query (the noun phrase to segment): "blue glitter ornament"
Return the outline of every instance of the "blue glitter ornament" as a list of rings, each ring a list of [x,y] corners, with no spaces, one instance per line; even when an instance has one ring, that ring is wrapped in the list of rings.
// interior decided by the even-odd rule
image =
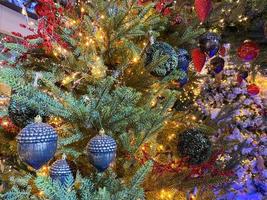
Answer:
[[[178,49],[177,53],[178,59],[178,68],[186,72],[188,71],[188,69],[190,61],[190,57],[188,52],[186,51],[188,50],[182,49]]]
[[[100,135],[98,135],[92,138],[89,142],[87,146],[87,150],[89,161],[99,172],[104,172],[109,166],[111,162],[115,159],[117,146],[115,140],[111,137],[104,134],[104,130],[102,128],[100,131]]]
[[[186,83],[187,85],[188,80],[188,77],[185,77],[180,80],[179,81],[181,87],[183,87]]]
[[[67,184],[67,180],[71,179],[71,180],[73,184],[74,180],[72,172],[70,167],[66,160],[66,156],[64,154],[62,158],[62,159],[55,161],[52,165],[50,169],[50,177],[51,177],[53,181],[59,181],[62,185],[66,185]]]
[[[58,137],[56,132],[53,127],[48,124],[41,122],[41,116],[36,117],[36,122],[28,125],[24,128],[20,132],[17,137],[17,141],[18,145],[17,147],[19,156],[21,160],[37,170],[39,169],[53,157],[56,151],[57,147],[57,141]]]

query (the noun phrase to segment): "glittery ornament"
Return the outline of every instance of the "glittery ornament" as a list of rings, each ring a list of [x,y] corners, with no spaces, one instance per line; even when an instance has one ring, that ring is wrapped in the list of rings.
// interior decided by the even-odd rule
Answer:
[[[19,132],[19,128],[15,125],[13,123],[11,119],[7,116],[3,117],[1,117],[0,120],[0,127],[2,127],[5,132],[9,133],[13,136],[14,136]]]
[[[192,54],[192,58],[194,66],[197,72],[201,72],[204,66],[206,61],[206,57],[205,55],[200,49],[196,48],[197,49],[193,49]]]
[[[155,76],[162,77],[164,77],[170,74],[173,70],[177,68],[178,61],[178,57],[174,49],[168,44],[164,42],[155,42],[155,43],[151,45],[148,49],[146,53],[146,58],[145,63],[146,67],[148,65],[157,58],[161,57],[162,56],[167,56],[168,58],[166,61],[157,66],[151,70],[151,74]]]
[[[238,49],[238,53],[239,59],[240,57],[243,61],[248,62],[252,61],[258,57],[260,50],[258,46],[255,42],[249,41],[245,41]]]
[[[57,141],[58,137],[56,132],[54,128],[48,124],[44,123],[42,123],[39,116],[37,117],[36,118],[36,122],[28,125],[24,128],[20,132],[17,137],[17,143],[18,153],[21,160],[37,170],[42,166],[48,162],[54,155],[56,151],[57,147]]]
[[[195,0],[195,9],[198,17],[201,22],[204,22],[206,20],[210,13],[212,7],[212,3],[211,0]]]
[[[22,95],[16,94],[17,95],[12,95],[8,109],[8,114],[13,123],[17,126],[21,128],[23,128],[27,125],[34,122],[34,117],[38,115],[40,115],[43,119],[45,121],[47,120],[47,116],[44,115],[44,112],[40,112],[42,111],[35,107],[32,107],[25,99],[21,100]],[[39,103],[43,101],[36,96],[35,97],[35,101]],[[27,97],[24,98],[32,98],[27,96]]]
[[[202,131],[197,129],[191,129],[182,133],[179,138],[178,147],[179,154],[183,157],[184,157],[188,158],[188,162],[191,164],[200,164],[207,160],[210,157],[211,153],[211,143],[208,138],[208,137],[204,135]]]
[[[90,163],[100,172],[104,172],[109,166],[116,156],[116,152],[117,146],[115,140],[111,137],[104,134],[105,133],[103,129],[100,129],[100,134],[92,138],[89,142],[87,146],[87,152],[89,160]]]
[[[182,49],[178,49],[177,53],[178,57],[178,68],[186,72],[188,71],[188,69],[190,61],[190,57],[188,52],[186,51],[188,50]]]
[[[252,95],[253,96],[259,94],[260,90],[260,88],[255,84],[251,84],[247,86],[247,90],[248,94]]]

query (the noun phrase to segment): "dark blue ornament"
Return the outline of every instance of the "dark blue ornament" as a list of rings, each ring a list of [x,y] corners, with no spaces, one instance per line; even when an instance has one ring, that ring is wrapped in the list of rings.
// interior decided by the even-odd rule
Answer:
[[[188,77],[186,77],[182,78],[180,81],[179,79],[180,87],[182,87],[186,84],[187,84],[188,81]]]
[[[24,128],[21,131],[17,137],[18,146],[17,147],[19,156],[21,160],[37,170],[51,159],[54,155],[56,151],[57,147],[57,141],[58,137],[56,132],[53,127],[48,124],[39,122],[41,123],[33,123],[28,125]]]
[[[188,52],[186,51],[188,50],[182,49],[178,49],[177,53],[178,59],[178,68],[186,72],[188,71],[188,69],[190,61],[190,57]]]
[[[212,71],[216,72],[214,73],[216,74],[220,73],[224,68],[225,61],[224,60],[224,59],[218,56],[216,57],[214,57],[211,61],[210,63],[212,67]]]
[[[210,32],[208,32],[200,37],[199,42],[200,49],[204,52],[210,56],[208,57],[214,57],[212,56],[216,55],[220,48],[220,44],[221,40],[220,36],[214,33]]]
[[[116,150],[117,146],[115,140],[111,137],[103,134],[103,132],[102,131],[101,135],[98,135],[92,138],[89,142],[87,146],[87,151],[89,160],[92,165],[100,172],[104,172],[109,166],[111,162],[115,159],[116,155]]]
[[[240,76],[243,80],[247,78],[248,76],[248,71],[244,71],[240,73]]]
[[[67,184],[67,180],[71,179],[73,184],[74,180],[71,168],[70,167],[65,158],[64,156],[63,159],[58,160],[53,163],[50,169],[50,177],[51,177],[53,181],[59,181],[62,185],[66,185]]]
[[[157,66],[151,70],[151,74],[154,76],[160,77],[164,77],[170,74],[173,70],[177,68],[178,61],[178,57],[176,51],[168,44],[164,42],[156,42],[153,44],[147,49],[146,54],[145,66],[149,65],[151,63],[155,60],[161,57],[167,56],[168,58],[166,61]]]

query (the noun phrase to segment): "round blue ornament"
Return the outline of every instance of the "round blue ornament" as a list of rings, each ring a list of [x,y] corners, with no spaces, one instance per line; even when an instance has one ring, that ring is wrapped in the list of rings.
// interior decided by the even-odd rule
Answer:
[[[223,71],[225,63],[224,59],[218,56],[216,57],[214,57],[210,62],[210,63],[212,67],[212,69],[216,75],[217,74],[221,72],[222,71]]]
[[[200,49],[204,52],[210,56],[208,57],[214,57],[212,56],[216,55],[220,48],[221,37],[217,34],[212,32],[209,32],[204,34],[200,37],[199,42]]]
[[[70,179],[71,179],[73,184],[74,180],[72,172],[70,167],[66,160],[66,158],[64,154],[62,158],[62,159],[55,161],[52,165],[50,169],[50,177],[51,177],[53,181],[59,181],[62,185],[66,185],[67,184],[67,180]]]
[[[190,57],[188,52],[186,51],[188,50],[182,49],[178,49],[177,53],[178,59],[178,69],[180,69],[186,72],[188,71],[188,69],[190,61]]]
[[[115,140],[111,137],[104,134],[104,130],[102,128],[100,131],[100,135],[98,135],[92,138],[89,142],[87,146],[87,150],[89,161],[99,172],[104,172],[109,166],[111,162],[115,159],[117,146]]]
[[[26,126],[26,127],[21,130],[17,137],[17,144],[18,142],[17,148],[20,159],[32,167],[37,170],[39,169],[53,157],[56,151],[57,147],[57,141],[58,137],[56,132],[53,127],[48,124],[41,122],[41,117],[37,115],[35,122]]]

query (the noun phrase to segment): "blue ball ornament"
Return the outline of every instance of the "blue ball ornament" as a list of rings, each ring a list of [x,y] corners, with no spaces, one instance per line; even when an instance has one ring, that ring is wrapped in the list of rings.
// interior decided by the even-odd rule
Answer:
[[[204,34],[200,37],[199,42],[200,49],[204,52],[210,56],[208,57],[214,57],[212,56],[216,55],[220,48],[220,44],[221,40],[220,36],[215,33],[211,32],[209,32]]]
[[[212,67],[212,71],[216,74],[220,73],[224,68],[225,63],[224,59],[218,56],[216,57],[215,57],[212,59],[210,63]]]
[[[116,156],[116,152],[117,146],[115,140],[111,137],[104,134],[104,130],[102,129],[101,128],[100,134],[92,138],[89,142],[87,146],[87,150],[89,161],[99,172],[104,172],[109,166]]]
[[[21,130],[17,137],[17,144],[18,142],[17,148],[20,159],[27,164],[37,170],[41,168],[45,164],[53,157],[56,151],[57,147],[57,143],[58,137],[56,132],[54,128],[48,124],[42,123],[40,117],[37,117],[35,123],[31,123]]]
[[[72,183],[74,182],[74,178],[72,172],[72,171],[67,161],[65,156],[63,156],[63,158],[54,162],[51,167],[50,170],[50,177],[51,177],[53,181],[59,181],[62,185],[66,185],[68,180],[71,179]]]
[[[188,50],[182,49],[178,49],[177,53],[178,59],[178,65],[177,63],[178,68],[186,72],[188,71],[188,69],[190,61],[190,57],[188,52],[186,51]]]
[[[240,77],[243,79],[246,79],[248,76],[248,71],[244,71],[240,73]]]

